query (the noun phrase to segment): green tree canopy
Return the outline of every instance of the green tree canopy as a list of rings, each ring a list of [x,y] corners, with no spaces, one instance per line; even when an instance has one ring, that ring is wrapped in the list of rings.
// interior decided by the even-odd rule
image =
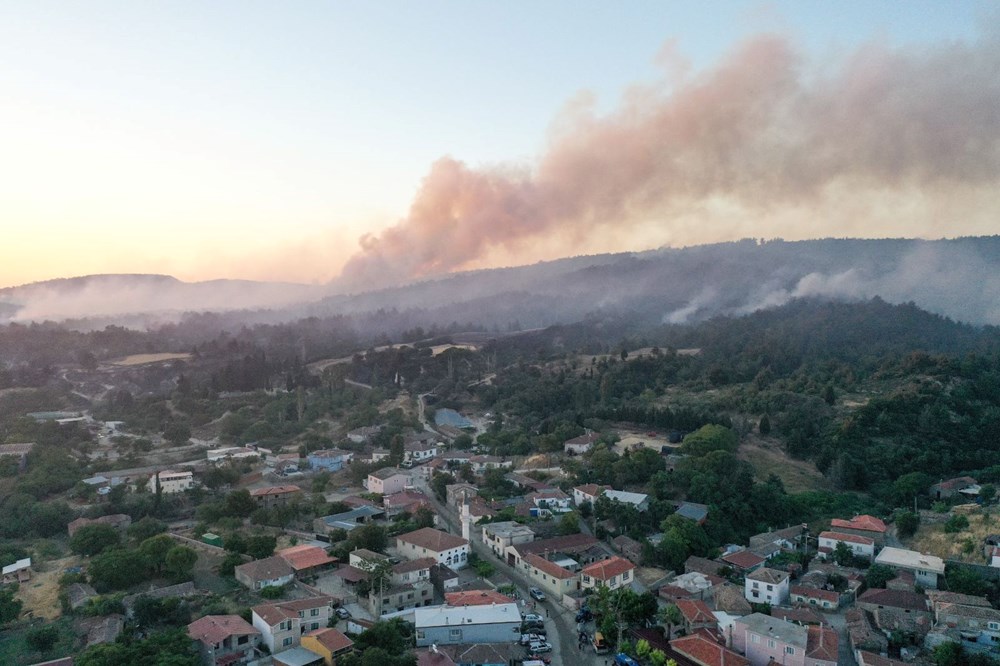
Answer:
[[[119,544],[120,538],[118,531],[112,526],[104,524],[90,524],[77,529],[70,540],[70,547],[72,551],[80,555],[89,556],[97,555],[108,548]]]
[[[730,429],[720,425],[708,424],[689,434],[683,440],[681,451],[686,454],[696,456],[702,456],[715,451],[735,452],[738,446],[738,436]]]

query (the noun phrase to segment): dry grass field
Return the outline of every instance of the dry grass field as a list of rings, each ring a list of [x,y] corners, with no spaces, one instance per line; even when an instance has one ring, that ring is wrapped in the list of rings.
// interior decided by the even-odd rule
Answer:
[[[138,354],[129,356],[112,362],[112,364],[120,366],[133,366],[175,360],[186,360],[191,357],[191,353],[155,353],[153,354]]]
[[[982,553],[982,544],[987,535],[1000,533],[1000,512],[985,513],[978,507],[972,510],[961,510],[957,512],[967,516],[970,524],[968,528],[957,533],[945,533],[943,523],[928,524],[925,520],[914,536],[905,542],[908,548],[947,559],[951,558],[972,563],[982,564],[986,563]]]
[[[77,566],[81,563],[81,559],[78,555],[46,562],[42,565],[43,571],[33,573],[30,581],[21,585],[16,596],[24,601],[23,613],[31,612],[32,616],[36,618],[55,619],[61,615],[61,608],[59,600],[59,589],[58,582],[64,570],[69,567]]]
[[[756,478],[761,482],[773,473],[781,479],[787,492],[791,493],[815,490],[826,490],[831,488],[829,482],[815,467],[811,462],[799,460],[789,457],[776,442],[750,435],[741,442],[736,457],[751,463],[754,467]]]

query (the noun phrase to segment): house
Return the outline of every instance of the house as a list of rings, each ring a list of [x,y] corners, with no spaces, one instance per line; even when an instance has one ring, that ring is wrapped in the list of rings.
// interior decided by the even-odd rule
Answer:
[[[355,528],[374,519],[385,515],[385,511],[380,508],[363,505],[345,512],[314,519],[313,526],[317,534],[328,534],[334,530],[344,530],[349,532]]]
[[[598,440],[600,436],[598,433],[589,432],[585,434],[565,441],[564,444],[564,452],[569,455],[581,455],[589,451]]]
[[[533,504],[540,510],[545,510],[555,513],[564,513],[571,510],[571,499],[568,495],[558,488],[540,491],[532,493],[527,496],[527,500]]]
[[[922,554],[915,551],[891,547],[884,547],[875,558],[875,563],[886,565],[895,569],[912,572],[917,583],[925,589],[936,589],[938,576],[943,575],[945,570],[944,560],[935,556]]]
[[[710,608],[704,601],[698,600],[677,600],[676,605],[683,619],[682,625],[686,634],[693,634],[700,629],[706,629],[713,630],[717,629],[717,619]]]
[[[23,583],[31,580],[31,573],[32,561],[30,557],[17,560],[15,563],[2,567],[2,584],[8,584]]]
[[[709,509],[707,505],[686,501],[680,503],[674,514],[695,522],[700,525],[704,525],[708,517]]]
[[[67,527],[68,535],[72,538],[76,531],[85,526],[101,524],[108,525],[123,533],[126,531],[131,524],[131,517],[126,514],[110,514],[93,519],[83,518],[78,518],[70,522]]]
[[[611,490],[611,486],[592,484],[586,484],[579,486],[573,488],[573,499],[576,506],[580,506],[583,502],[590,502],[592,506],[596,501],[598,497],[602,495],[606,490]]]
[[[942,603],[937,605],[934,615],[935,624],[926,637],[925,645],[929,650],[945,642],[960,642],[966,649],[976,652],[996,652],[1000,643],[1000,611],[990,607],[976,606],[967,606],[958,604]]]
[[[753,666],[766,666],[772,659],[780,664],[804,664],[805,654],[808,643],[808,631],[806,627],[758,613],[754,613],[735,621],[731,629],[731,643],[734,649],[744,654]]]
[[[140,598],[146,597],[152,599],[177,599],[194,596],[197,591],[193,582],[188,581],[180,584],[149,589],[140,593],[125,596],[122,600],[122,606],[124,607],[126,617],[130,618],[134,616],[135,607]]]
[[[629,585],[634,578],[635,565],[630,561],[618,556],[613,556],[606,559],[595,562],[583,568],[580,573],[581,588],[586,589],[603,586],[612,590]]]
[[[928,607],[926,598],[921,594],[899,590],[894,590],[871,588],[860,595],[857,600],[857,607],[874,614],[883,609],[892,609],[904,614],[929,620],[933,615]]]
[[[65,592],[67,602],[70,608],[75,610],[87,603],[92,598],[96,597],[97,593],[92,586],[82,583],[75,583],[66,587]]]
[[[524,658],[524,648],[514,643],[467,643],[463,644],[430,646],[427,651],[417,650],[418,659],[417,666],[507,666],[511,664],[520,664]],[[533,663],[530,659],[523,662],[528,666],[540,666]]]
[[[714,595],[716,586],[722,585],[725,579],[715,576],[707,575],[697,572],[689,572],[677,576],[658,589],[658,596],[668,602],[672,603],[682,599],[697,599],[704,600],[711,599]],[[742,599],[742,591],[739,595]]]
[[[554,486],[544,481],[540,481],[516,472],[511,472],[506,474],[504,478],[514,484],[517,488],[526,489],[532,491],[538,491],[548,489]]]
[[[780,551],[793,552],[798,550],[803,543],[808,532],[808,525],[802,524],[758,534],[751,536],[749,540],[749,550],[768,559]]]
[[[858,666],[910,666],[909,662],[906,662],[866,651],[856,651],[855,655],[857,660]]]
[[[936,612],[941,604],[956,604],[966,606],[975,606],[988,608],[992,607],[989,601],[985,598],[966,594],[936,590],[927,590],[926,595],[927,599],[932,611]]]
[[[502,558],[507,548],[511,546],[530,542],[534,540],[535,534],[529,527],[513,521],[506,521],[502,522],[489,523],[484,526],[482,532],[482,539],[484,544],[488,545],[497,556]]]
[[[421,508],[426,508],[433,511],[435,521],[437,516],[430,501],[427,496],[420,492],[412,490],[405,490],[401,492],[383,496],[383,504],[386,510],[386,514],[388,518],[394,518],[404,513],[408,513],[412,516]]]
[[[522,559],[518,568],[537,586],[557,600],[561,600],[563,595],[573,593],[579,589],[578,574],[566,568],[537,554],[530,553]]]
[[[978,482],[975,478],[968,476],[963,476],[941,481],[931,486],[929,490],[930,496],[934,499],[946,499],[951,498],[959,494],[964,494],[973,498],[978,496],[980,488]]]
[[[0,457],[13,457],[17,459],[19,472],[26,469],[28,455],[34,447],[36,443],[12,443],[10,444],[4,444],[0,445]]]
[[[881,547],[885,545],[886,525],[881,519],[868,515],[859,515],[849,520],[839,519],[833,519],[831,522],[831,531],[865,537],[871,538],[877,547]]]
[[[647,494],[613,490],[605,490],[604,495],[611,500],[631,505],[639,512],[643,512],[647,510],[649,506],[649,499]]]
[[[294,499],[300,496],[301,492],[301,487],[294,485],[286,485],[284,486],[276,486],[254,489],[250,491],[251,498],[256,502],[258,506],[267,509],[271,509],[289,504]]]
[[[854,534],[831,531],[824,531],[819,534],[818,541],[818,549],[821,557],[831,557],[839,544],[843,543],[855,557],[873,559],[875,552],[875,541],[871,538]]]
[[[839,638],[836,630],[828,626],[808,626],[808,637],[805,664],[807,666],[837,666],[839,657]]]
[[[745,597],[745,590],[730,583],[722,583],[712,587],[712,594],[716,611],[722,612],[735,617],[739,617],[753,613],[752,607]]]
[[[330,596],[319,596],[297,600],[257,605],[251,609],[252,625],[261,632],[262,641],[273,654],[298,646],[303,634],[326,627],[333,614],[333,606],[334,598]]]
[[[384,585],[379,589],[372,588],[369,594],[368,606],[373,615],[377,617],[388,614],[424,606],[432,606],[434,595],[434,586],[429,574],[430,567],[435,565],[422,563],[423,571],[423,577],[417,581],[415,573],[411,574],[414,580],[408,583],[398,583],[399,576],[394,573],[387,589]],[[427,557],[428,562],[434,562]],[[402,565],[396,565],[395,569]]]
[[[755,554],[748,550],[740,550],[719,558],[719,562],[724,566],[728,566],[738,573],[745,575],[754,571],[762,566],[766,560],[762,557]]]
[[[321,666],[325,663],[322,655],[313,652],[306,648],[299,646],[284,651],[272,657],[272,662],[273,666]]]
[[[826,610],[837,610],[840,605],[840,594],[835,591],[816,587],[801,585],[791,586],[790,593],[790,599],[793,604],[806,605]]]
[[[790,577],[788,572],[762,567],[746,575],[744,582],[744,594],[747,601],[760,604],[765,603],[775,607],[784,604],[789,597],[789,585]]]
[[[325,549],[307,544],[293,546],[277,551],[275,555],[286,561],[294,572],[296,578],[301,578],[313,575],[330,568],[337,560],[329,555]]]
[[[371,443],[380,432],[383,426],[375,426],[365,426],[354,429],[347,433],[347,438],[352,442],[359,444]]]
[[[237,615],[209,615],[200,618],[187,625],[187,633],[196,644],[203,662],[207,666],[244,666],[262,655],[258,652],[261,641],[261,632],[241,617]]]
[[[307,455],[307,459],[312,469],[333,472],[339,471],[349,464],[354,456],[353,452],[340,449],[330,449],[310,452]]]
[[[343,633],[335,628],[322,628],[305,633],[301,639],[301,646],[323,657],[325,666],[334,666],[335,657],[351,652],[355,643]]]
[[[485,605],[511,603],[511,598],[494,590],[490,589],[488,590],[473,590],[453,592],[449,592],[444,595],[446,605],[454,607],[472,605]]]
[[[404,455],[402,463],[404,467],[410,467],[430,460],[438,455],[438,444],[431,442],[414,442],[404,445]]]
[[[477,486],[467,483],[446,484],[446,501],[449,506],[453,506],[457,508],[461,506],[468,497],[470,499],[478,496],[479,490]]]
[[[247,447],[225,447],[217,449],[209,449],[207,452],[207,460],[210,462],[216,462],[229,459],[243,459],[252,457],[256,457],[261,455],[260,451]]]
[[[108,615],[93,617],[88,617],[80,621],[80,628],[86,635],[84,641],[84,647],[107,643],[114,643],[124,629],[125,619],[122,614],[113,613]]]
[[[520,632],[521,622],[521,614],[515,602],[504,604],[455,607],[445,606],[418,608],[414,610],[414,622],[416,630],[416,647],[465,643],[511,643]]]
[[[192,488],[194,484],[193,472],[189,471],[161,471],[153,474],[147,483],[148,492],[155,493],[157,490],[157,479],[161,494],[172,494],[186,491]]]
[[[294,581],[295,571],[283,557],[275,556],[266,558],[246,563],[236,566],[234,570],[235,579],[242,584],[252,590],[259,590],[271,586],[282,586]]]
[[[475,455],[468,459],[473,471],[477,475],[482,475],[487,469],[509,469],[513,467],[513,460],[505,460],[497,456],[483,455]]]
[[[750,660],[699,633],[670,640],[671,649],[698,666],[749,666]]]
[[[696,556],[690,556],[685,562],[684,569],[686,573],[697,572],[705,575],[718,576],[720,571],[725,567],[729,566],[728,564],[714,560]]]
[[[612,543],[617,550],[626,558],[634,562],[641,562],[642,558],[642,553],[643,547],[641,543],[625,535],[621,535],[612,539]]]
[[[504,553],[507,564],[514,567],[519,566],[522,559],[530,553],[545,555],[554,553],[575,554],[583,555],[578,560],[593,562],[606,556],[605,552],[600,548],[600,541],[591,535],[583,534],[572,534],[563,536],[540,540],[509,546]],[[586,556],[589,551],[600,552],[591,557]]]
[[[469,540],[432,528],[423,528],[396,537],[396,546],[399,553],[411,559],[416,559],[426,557],[432,557],[439,563],[455,569],[463,568],[467,562],[470,549]]]
[[[888,653],[888,637],[876,627],[869,613],[861,609],[853,608],[846,611],[845,617],[849,643],[856,655],[862,650],[882,654]]]
[[[366,483],[366,487],[369,492],[385,495],[389,495],[401,492],[406,489],[410,482],[410,476],[404,472],[396,468],[386,467],[373,472],[368,475]]]

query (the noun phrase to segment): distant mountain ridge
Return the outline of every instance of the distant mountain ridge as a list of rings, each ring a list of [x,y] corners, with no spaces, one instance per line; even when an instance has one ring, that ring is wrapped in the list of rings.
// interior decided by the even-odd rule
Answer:
[[[463,322],[502,327],[514,323],[525,328],[578,321],[594,313],[638,315],[650,322],[683,323],[722,314],[741,315],[808,297],[844,301],[881,297],[891,303],[913,302],[925,310],[967,323],[1000,325],[1000,235],[942,240],[888,239],[827,239],[803,241],[740,241],[677,249],[572,257],[525,266],[463,272],[398,287],[351,294],[338,293],[337,281],[325,286],[231,280],[186,283],[164,275],[99,275],[29,284],[0,290],[0,320],[110,318],[128,314],[247,310],[247,320],[267,321],[391,311],[414,326]]]

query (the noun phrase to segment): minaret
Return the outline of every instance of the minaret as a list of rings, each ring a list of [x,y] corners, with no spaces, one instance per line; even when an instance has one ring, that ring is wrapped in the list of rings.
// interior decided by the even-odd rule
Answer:
[[[471,518],[470,509],[468,501],[468,493],[463,491],[463,503],[461,512],[462,530],[462,537],[471,543]]]

